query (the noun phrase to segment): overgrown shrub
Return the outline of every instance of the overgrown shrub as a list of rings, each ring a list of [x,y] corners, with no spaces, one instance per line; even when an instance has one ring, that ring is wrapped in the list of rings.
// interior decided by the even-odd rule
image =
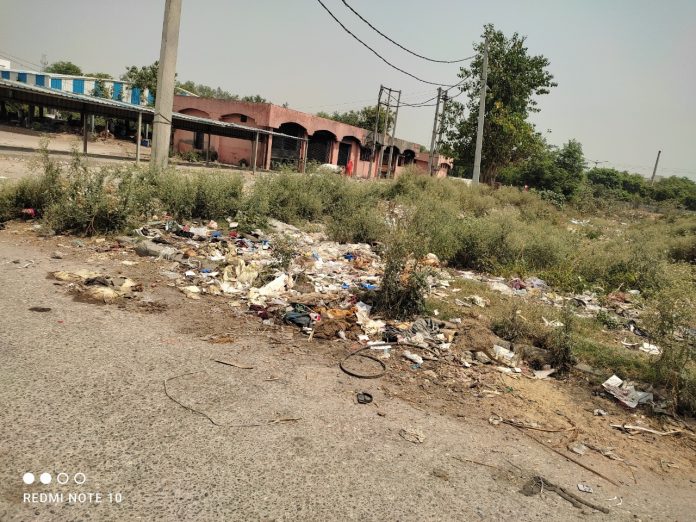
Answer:
[[[119,231],[137,223],[153,206],[154,182],[152,177],[134,166],[124,167],[103,166],[99,168],[89,169],[79,154],[75,153],[69,166],[56,181],[61,191],[44,210],[44,217],[50,228],[59,233],[70,232],[81,234],[106,233]]]
[[[191,150],[187,151],[178,153],[179,158],[183,161],[196,163],[201,161],[204,159],[200,152],[195,150]]]
[[[529,341],[532,334],[532,330],[526,320],[521,317],[521,311],[517,304],[513,304],[506,315],[499,317],[492,321],[491,329],[499,338],[512,342],[518,342]]]
[[[383,209],[375,192],[368,184],[360,184],[348,183],[344,188],[344,192],[336,195],[328,209],[328,214],[326,231],[330,239],[340,242],[351,243],[363,242],[368,243],[383,240],[386,233],[386,223]]]
[[[38,216],[42,216],[45,210],[54,202],[60,198],[62,189],[61,182],[62,166],[49,156],[47,139],[42,138],[39,150],[39,159],[35,166],[41,172],[37,175],[23,178],[17,181],[4,184],[0,190],[0,219],[10,219],[21,217],[23,209],[33,209]]]
[[[393,224],[387,236],[382,255],[385,265],[385,270],[380,287],[375,296],[374,303],[374,310],[387,318],[407,319],[422,313],[426,310],[425,294],[427,290],[427,269],[419,265],[418,261],[428,252],[414,237],[409,229],[408,225],[411,216],[400,216]]]
[[[568,372],[575,363],[573,354],[576,342],[574,329],[575,317],[573,312],[567,303],[563,310],[561,317],[562,326],[555,328],[551,334],[547,337],[547,341],[545,347],[549,353],[549,364],[556,369],[561,374]]]
[[[693,363],[696,358],[696,340],[689,329],[693,327],[696,317],[695,307],[696,302],[691,291],[676,280],[650,301],[644,320],[652,337],[651,341],[662,347],[662,354],[652,367],[654,382],[666,388],[672,398],[675,409],[692,413],[696,411],[696,378]]]
[[[239,174],[228,172],[207,172],[191,174],[182,173],[178,171],[170,170],[157,175],[157,195],[162,205],[163,209],[173,215],[177,220],[198,219],[217,219],[235,215],[242,206],[241,202],[243,187],[243,180]]]

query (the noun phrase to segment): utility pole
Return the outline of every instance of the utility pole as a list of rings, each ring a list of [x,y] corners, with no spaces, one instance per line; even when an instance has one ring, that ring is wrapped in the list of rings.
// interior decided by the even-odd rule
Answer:
[[[157,87],[153,125],[152,157],[151,164],[156,168],[166,168],[168,161],[171,133],[171,125],[175,82],[176,66],[182,0],[166,0],[162,33],[160,57],[157,79]]]
[[[373,165],[376,161],[376,151],[377,135],[379,127],[380,114],[381,100],[384,87],[380,85],[379,95],[378,98],[377,111],[374,131],[373,135],[372,156],[369,167],[368,175],[368,179],[372,177]]]
[[[659,150],[657,156],[656,161],[654,167],[651,179],[651,185],[655,183],[654,182],[656,175],[657,170],[660,157],[661,153],[661,150]]]
[[[472,184],[478,184],[480,177],[481,160],[482,152],[483,137],[485,110],[485,102],[487,86],[488,60],[488,39],[487,35],[484,44],[484,51],[482,72],[480,98],[477,132],[476,141],[475,154]]]
[[[390,148],[388,159],[387,174],[387,178],[390,178],[392,174],[392,159],[394,147],[394,143],[399,110],[400,102],[401,90],[394,92],[398,92],[397,102],[394,120],[394,124],[391,133]]]
[[[435,144],[437,133],[438,121],[440,102],[442,94],[442,88],[438,86],[438,90],[435,114],[434,119],[432,134],[430,147],[430,151],[428,165],[428,172],[431,177],[433,174],[433,168],[435,148]]]
[[[386,137],[389,125],[390,112],[391,104],[391,98],[392,88],[385,88],[388,92],[387,94],[386,113],[383,132],[382,142],[380,150],[379,159],[376,171],[376,175],[379,179],[381,176],[381,170],[383,162],[384,151],[386,143]]]

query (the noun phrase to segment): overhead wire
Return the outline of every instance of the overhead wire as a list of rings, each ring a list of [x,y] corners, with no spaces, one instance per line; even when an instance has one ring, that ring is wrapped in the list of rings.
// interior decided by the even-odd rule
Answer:
[[[475,55],[460,59],[452,60],[445,60],[433,59],[412,51],[394,40],[382,32],[373,25],[344,0],[341,0],[344,5],[359,18],[372,29],[384,38],[398,47],[412,55],[430,62],[449,64],[458,63],[473,59]]]
[[[410,103],[402,102],[401,105],[411,107],[424,107],[433,106],[437,105],[428,103],[434,100],[439,96],[435,95],[435,96],[421,102],[414,103]],[[459,82],[442,91],[445,94],[455,87],[460,85],[466,80],[462,80]],[[454,96],[447,98],[451,100],[461,95],[465,91],[460,91],[459,93]]]
[[[382,61],[392,68],[420,82],[432,85],[443,86],[443,83],[433,82],[423,79],[391,63],[366,43],[358,37],[345,26],[321,0],[316,0],[328,14],[333,18],[335,22],[339,24],[343,30],[347,32],[351,36],[369,50]]]
[[[412,108],[429,107],[433,107],[437,105],[437,103],[433,103],[413,104],[404,104],[403,101],[401,105]],[[453,99],[458,97],[466,91],[461,91],[461,92],[453,96],[447,98],[447,102]],[[432,100],[428,100],[426,101],[430,101],[437,98],[437,96],[434,97],[430,99]]]
[[[9,53],[5,51],[0,51],[0,56],[1,56],[11,61],[14,61],[25,65],[30,65],[33,67],[37,67],[40,71],[43,67],[43,66],[27,60],[22,59]]]

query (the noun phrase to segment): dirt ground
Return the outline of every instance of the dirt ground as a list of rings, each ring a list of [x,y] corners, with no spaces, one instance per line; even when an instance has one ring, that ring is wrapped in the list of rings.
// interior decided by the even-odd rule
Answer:
[[[491,367],[475,366],[470,369],[428,360],[419,369],[397,356],[386,360],[387,373],[379,379],[358,379],[342,373],[337,363],[357,347],[351,342],[311,340],[290,326],[264,326],[258,318],[230,305],[226,297],[185,298],[162,274],[173,262],[140,257],[109,238],[41,237],[31,222],[9,224],[0,234],[0,348],[2,355],[0,398],[4,406],[0,426],[0,520],[264,519],[315,520],[692,520],[696,496],[696,439],[691,435],[627,435],[610,424],[638,425],[662,431],[673,428],[668,419],[657,419],[624,409],[609,398],[595,395],[581,372],[561,381],[508,376]],[[49,277],[50,271],[83,269],[125,275],[144,286],[137,298],[108,305],[74,300],[67,285]],[[609,512],[603,512],[562,499],[549,484],[555,484]],[[525,496],[522,488],[536,475],[549,481],[540,494]],[[69,502],[69,493],[101,492],[102,502]],[[34,502],[31,493],[64,493],[61,502]],[[364,406],[356,401],[356,392],[371,392],[375,401]],[[42,471],[56,477],[49,485],[37,483]],[[582,456],[567,448],[582,442],[588,451]],[[24,473],[33,472],[37,482],[29,486],[21,480]],[[85,473],[85,484],[72,483],[75,473]],[[55,483],[59,473],[67,473],[71,483]],[[593,493],[579,492],[578,484],[591,485]],[[461,343],[476,342],[463,331]],[[607,411],[608,416],[594,416],[597,408]]]
[[[75,148],[82,152],[82,137],[74,134],[60,133],[43,133],[27,129],[0,125],[0,181],[17,179],[36,174],[37,154],[33,151],[39,148],[42,136],[49,136],[48,150],[55,153],[54,158],[65,163],[70,162],[70,157],[67,153],[72,152]],[[99,138],[88,143],[88,156],[85,160],[88,165],[104,165],[129,164],[135,161],[136,151],[135,143],[123,140]],[[241,173],[246,181],[254,178],[250,171],[232,168],[226,165],[213,164],[209,167],[199,164],[184,163],[171,160],[170,164],[175,164],[188,171],[199,172],[211,168],[223,168],[227,170]],[[141,152],[143,165],[147,165],[150,155],[150,148],[142,147]]]

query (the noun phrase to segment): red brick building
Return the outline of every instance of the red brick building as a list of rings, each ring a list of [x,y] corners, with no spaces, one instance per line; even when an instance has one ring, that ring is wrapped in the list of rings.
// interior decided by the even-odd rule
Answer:
[[[189,96],[174,96],[174,110],[184,114],[274,131],[307,139],[303,141],[271,136],[258,146],[256,164],[261,168],[270,169],[284,163],[294,164],[299,167],[305,159],[344,167],[352,158],[355,177],[368,177],[372,155],[372,131],[360,128],[268,103],[258,103],[200,98]],[[253,143],[247,140],[218,136],[210,136],[210,150],[217,152],[218,162],[247,167],[252,164]],[[426,171],[428,162],[428,153],[421,153],[419,144],[395,138],[392,154],[392,170],[396,175],[405,165],[414,164]],[[175,152],[207,149],[208,137],[201,133],[180,130],[176,130],[173,138]],[[436,155],[434,163],[437,176],[446,176],[452,164],[451,159]],[[391,140],[387,136],[387,146],[384,150],[382,172],[386,172]],[[377,159],[381,148],[381,134],[377,144]],[[374,178],[377,169],[373,166],[372,170]]]

